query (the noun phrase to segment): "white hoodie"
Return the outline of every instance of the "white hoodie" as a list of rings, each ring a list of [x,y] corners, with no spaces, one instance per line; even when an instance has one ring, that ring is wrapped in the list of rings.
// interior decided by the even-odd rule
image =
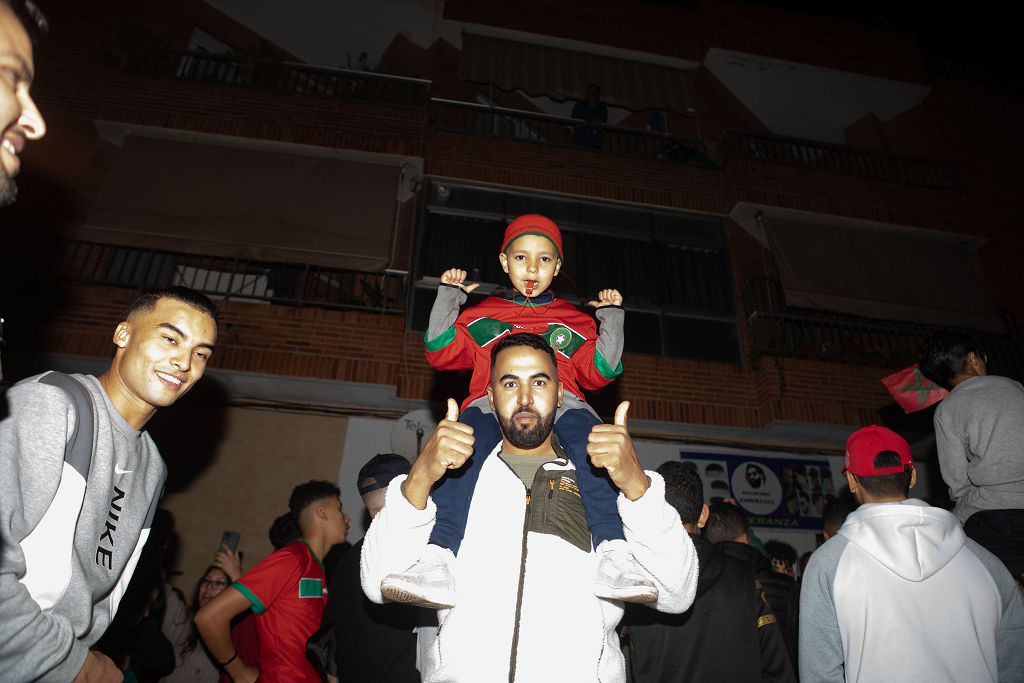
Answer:
[[[473,496],[465,536],[453,570],[458,604],[454,609],[438,611],[439,628],[420,631],[421,671],[424,682],[457,681],[566,681],[617,683],[625,681],[625,665],[615,629],[623,614],[623,603],[594,597],[595,555],[553,534],[527,531],[525,489],[521,481],[496,454],[500,444],[484,462]],[[665,502],[663,479],[650,471],[651,487],[638,501],[629,501],[620,494],[618,504],[626,539],[640,566],[660,590],[655,609],[681,614],[694,600],[698,570],[696,552],[674,509]],[[362,588],[371,600],[381,603],[380,581],[389,573],[403,571],[419,557],[427,543],[437,509],[431,499],[423,512],[414,508],[401,494],[402,477],[396,477],[388,488],[385,505],[374,519],[365,537],[361,557]],[[576,476],[567,459],[544,464],[542,469],[558,475]]]
[[[955,515],[914,498],[895,503],[866,504],[850,514],[840,531],[812,556],[801,586],[799,661],[801,682],[830,681],[948,681],[965,682],[1024,681],[1024,605],[1014,580],[998,559],[966,537]]]

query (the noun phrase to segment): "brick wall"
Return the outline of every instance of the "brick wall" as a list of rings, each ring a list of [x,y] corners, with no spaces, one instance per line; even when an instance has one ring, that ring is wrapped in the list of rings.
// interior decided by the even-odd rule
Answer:
[[[701,3],[697,9],[682,10],[651,4],[640,14],[609,1],[581,4],[527,2],[498,10],[483,0],[449,0],[445,16],[700,60],[710,45],[932,85],[936,89],[920,106],[874,131],[892,147],[962,164],[966,193],[914,188],[795,168],[732,160],[717,170],[430,130],[426,111],[276,95],[259,91],[125,75],[110,57],[119,27],[130,21],[155,27],[184,44],[193,24],[186,4],[172,12],[168,3],[112,1],[99,5],[55,1],[48,9],[54,29],[37,56],[39,76],[34,91],[51,127],[46,139],[25,151],[26,163],[69,186],[79,197],[81,208],[65,227],[70,232],[90,204],[113,157],[95,133],[94,119],[423,157],[427,174],[506,186],[724,215],[741,201],[987,236],[992,241],[979,255],[993,301],[1024,320],[1024,288],[1019,287],[1019,253],[1024,253],[1016,179],[1022,178],[1022,145],[1015,133],[1024,113],[1021,93],[931,79],[907,35],[738,3]],[[877,420],[877,411],[891,402],[878,380],[886,370],[812,361],[763,359],[740,366],[626,355],[624,376],[594,400],[605,410],[618,396],[632,399],[634,417],[755,428],[780,419],[855,425]],[[249,371],[396,385],[401,397],[436,399],[465,390],[465,376],[439,376],[424,363],[420,335],[407,332],[402,317],[229,302],[214,366]],[[130,297],[127,291],[83,285],[48,326],[47,350],[73,354],[108,356],[113,322]],[[754,239],[727,221],[726,231],[737,294],[748,277],[761,272],[764,255]],[[697,78],[708,121],[701,122],[709,138],[747,116],[712,82]],[[400,209],[394,267],[408,270],[420,209],[414,199]],[[742,301],[738,301],[744,348],[749,351]]]

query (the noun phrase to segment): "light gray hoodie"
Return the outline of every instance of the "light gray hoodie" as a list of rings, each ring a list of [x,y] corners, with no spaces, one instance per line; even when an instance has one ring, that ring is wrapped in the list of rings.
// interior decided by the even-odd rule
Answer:
[[[99,381],[93,376],[71,375],[87,389],[94,408],[95,445],[90,464],[65,461],[65,447],[78,418],[74,402],[63,389],[38,382],[39,376],[17,383],[0,400],[7,400],[8,414],[0,423],[0,681],[71,681],[83,666],[89,647],[99,639],[112,621],[145,543],[167,470],[150,435],[131,428],[111,403]]]
[[[840,531],[813,554],[802,583],[800,610],[799,660],[801,683],[824,681],[971,681],[1024,681],[1024,606],[1018,588],[1003,564],[989,552],[966,537],[955,515],[913,498],[897,503],[866,504],[850,514]]]

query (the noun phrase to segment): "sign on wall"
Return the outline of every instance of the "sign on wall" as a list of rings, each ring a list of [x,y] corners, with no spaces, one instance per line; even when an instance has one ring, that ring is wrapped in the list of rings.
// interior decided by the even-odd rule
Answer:
[[[822,513],[824,505],[836,497],[836,487],[828,460],[770,458],[748,455],[690,452],[680,452],[681,460],[695,464],[703,482],[705,501],[710,504],[728,498],[734,499],[747,516],[752,526],[821,530],[822,526]]]

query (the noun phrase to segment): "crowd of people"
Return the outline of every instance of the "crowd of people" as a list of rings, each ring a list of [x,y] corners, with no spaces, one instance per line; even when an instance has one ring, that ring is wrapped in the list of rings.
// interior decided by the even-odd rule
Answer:
[[[167,584],[166,558],[174,546],[173,517],[158,507],[167,469],[145,427],[156,411],[180,400],[201,379],[217,343],[220,312],[205,295],[178,286],[139,295],[113,325],[111,366],[98,376],[48,372],[23,380],[6,391],[0,430],[0,681],[41,681],[521,681],[1024,681],[1024,604],[1019,581],[1024,567],[1024,387],[1010,379],[987,375],[987,357],[969,336],[952,332],[933,335],[919,353],[921,370],[951,392],[934,413],[938,460],[955,506],[952,513],[909,496],[918,475],[907,441],[884,426],[856,429],[846,442],[843,475],[858,507],[852,510],[838,500],[822,507],[824,545],[799,560],[794,548],[770,540],[762,545],[735,501],[704,502],[704,485],[694,467],[677,459],[645,471],[629,432],[629,401],[621,402],[610,425],[599,419],[582,392],[607,385],[622,373],[624,298],[616,289],[603,289],[590,304],[598,322],[550,290],[564,259],[560,228],[546,217],[526,214],[508,224],[498,259],[512,287],[461,311],[475,285],[459,267],[444,272],[425,339],[427,360],[439,370],[471,369],[470,393],[461,405],[449,398],[446,413],[413,462],[389,453],[368,459],[354,482],[372,518],[368,533],[328,568],[322,559],[347,538],[349,523],[336,483],[313,480],[294,486],[285,512],[269,525],[275,551],[246,570],[235,548],[222,547],[196,581],[190,600]],[[43,119],[28,93],[33,73],[31,32],[46,26],[32,2],[0,0],[0,124],[0,203],[13,201],[21,147],[46,133]],[[578,117],[599,126],[601,111]],[[599,102],[599,89],[587,95],[592,110]]]

